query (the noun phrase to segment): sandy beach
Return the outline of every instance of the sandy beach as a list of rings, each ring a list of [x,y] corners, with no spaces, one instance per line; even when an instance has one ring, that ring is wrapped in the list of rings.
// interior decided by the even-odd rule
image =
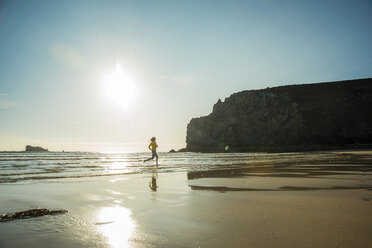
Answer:
[[[288,158],[286,163],[274,163],[279,160],[262,159],[252,166],[238,166],[216,169],[175,171],[165,168],[161,169],[150,166],[145,172],[97,177],[90,177],[38,180],[24,182],[0,184],[1,200],[0,204],[1,214],[34,208],[67,209],[69,213],[0,223],[0,247],[177,247],[370,247],[372,240],[370,233],[372,226],[372,161],[371,152],[329,152],[301,154],[301,159],[297,159],[299,154],[280,155]],[[326,161],[324,155],[333,160]],[[304,157],[315,158],[304,161]]]

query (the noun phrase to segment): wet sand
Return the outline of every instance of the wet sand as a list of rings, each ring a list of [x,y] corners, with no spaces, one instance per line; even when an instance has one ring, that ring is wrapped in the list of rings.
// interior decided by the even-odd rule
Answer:
[[[146,173],[90,178],[71,178],[62,180],[54,179],[24,183],[2,184],[0,188],[1,201],[0,206],[1,213],[13,212],[37,207],[52,209],[68,209],[67,214],[12,221],[0,224],[0,247],[210,247],[370,247],[372,240],[370,233],[372,229],[372,152],[339,152],[329,156],[332,160],[317,159],[279,164],[267,162],[248,168],[229,168],[201,171],[175,172],[159,171],[155,168]]]

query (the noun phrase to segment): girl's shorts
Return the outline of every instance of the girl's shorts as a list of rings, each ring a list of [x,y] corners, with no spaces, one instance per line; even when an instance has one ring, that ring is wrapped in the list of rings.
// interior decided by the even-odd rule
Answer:
[[[158,154],[157,156],[156,150],[152,150],[152,160],[154,157],[158,158]]]

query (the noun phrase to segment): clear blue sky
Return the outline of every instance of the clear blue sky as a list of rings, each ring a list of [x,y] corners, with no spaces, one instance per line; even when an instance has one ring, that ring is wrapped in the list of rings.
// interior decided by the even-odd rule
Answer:
[[[22,150],[26,144],[41,145],[53,150],[125,151],[145,151],[149,137],[156,135],[161,151],[185,147],[186,127],[191,118],[209,114],[214,103],[237,91],[270,87],[280,85],[330,81],[372,77],[372,1],[215,1],[152,1],[76,1],[0,0],[0,150]],[[132,78],[137,90],[125,108],[116,105],[104,94],[103,75],[112,75],[118,63]]]

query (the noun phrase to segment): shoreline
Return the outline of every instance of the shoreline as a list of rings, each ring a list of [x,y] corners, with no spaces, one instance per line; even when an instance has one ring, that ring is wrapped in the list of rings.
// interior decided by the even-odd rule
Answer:
[[[212,149],[208,150],[204,149],[195,149],[189,150],[186,152],[203,153],[227,153],[225,154],[234,153],[267,153],[271,154],[280,153],[291,153],[300,152],[304,153],[311,152],[318,152],[341,151],[357,151],[361,150],[372,151],[372,144],[364,144],[360,145],[341,145],[337,146],[305,145],[281,146],[270,147],[268,146],[261,147],[259,146],[245,148],[247,150],[234,149],[230,147],[228,151],[221,149]]]
[[[186,151],[188,150],[182,151],[177,151],[172,152],[168,151],[162,151],[158,153],[169,153],[173,154],[182,153],[221,153],[225,154],[234,153],[270,153],[268,154],[275,153],[288,153],[301,152],[305,153],[310,152],[319,152],[340,151],[338,152],[347,151],[372,151],[372,144],[362,144],[364,145],[328,146],[315,146],[319,147],[314,149],[294,150],[296,149],[290,150],[285,150],[281,151],[278,149],[278,151],[260,151],[260,149],[248,151],[233,150],[225,151],[218,150],[214,151]],[[54,153],[88,153],[111,154],[139,154],[143,153],[146,154],[150,153],[149,151],[127,152],[110,152],[88,151],[67,151],[63,150],[59,151],[27,151],[23,150],[19,151],[7,151],[3,150],[5,151],[0,151],[0,153],[26,153],[35,154],[39,153],[43,154]],[[299,147],[297,146],[290,146],[293,147]],[[282,147],[284,146],[277,146]]]

